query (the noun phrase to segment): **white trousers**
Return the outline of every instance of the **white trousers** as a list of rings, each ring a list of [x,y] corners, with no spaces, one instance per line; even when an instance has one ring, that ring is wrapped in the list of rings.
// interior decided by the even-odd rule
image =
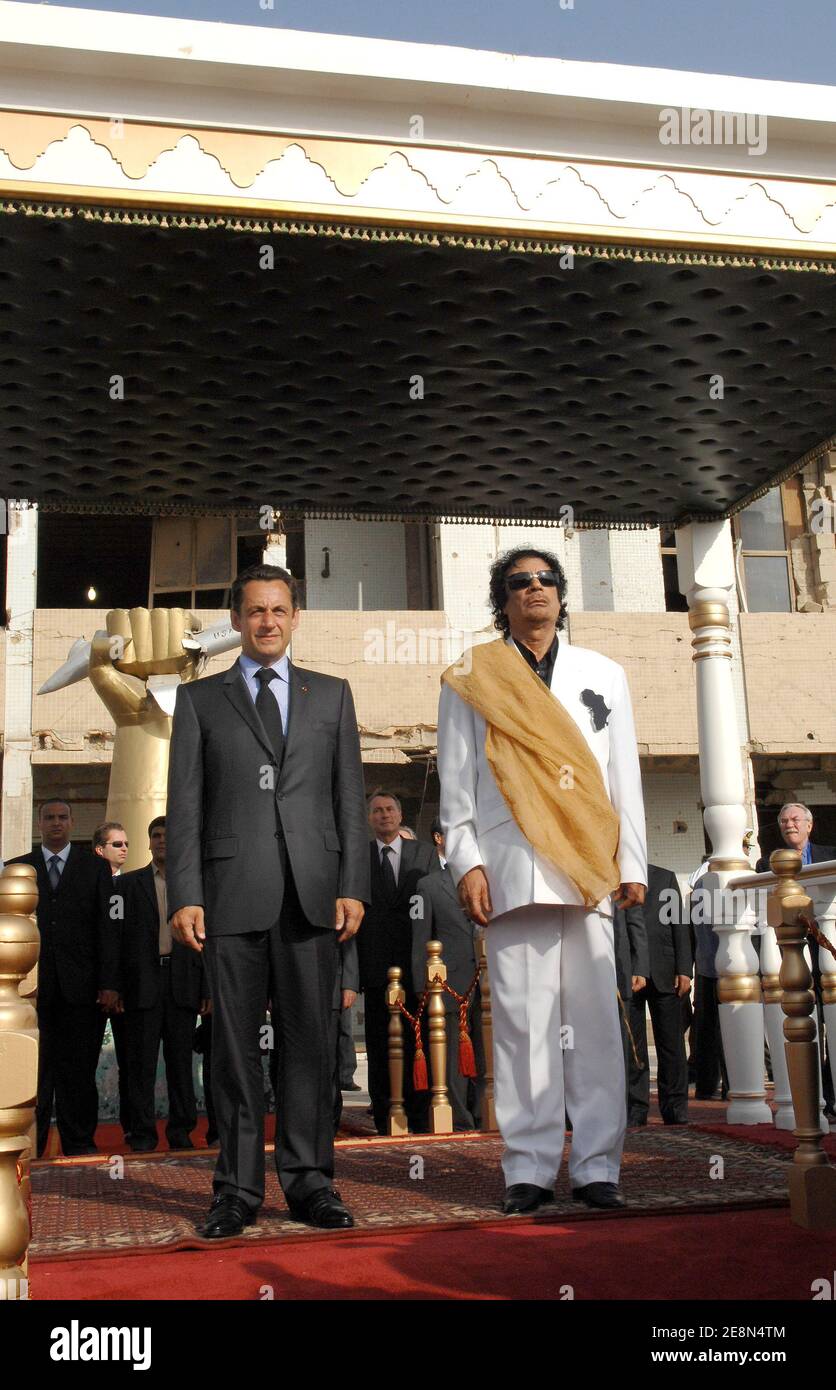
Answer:
[[[615,972],[612,919],[582,908],[532,904],[494,918],[485,931],[493,1015],[495,1109],[504,1144],[503,1168],[506,1184],[530,1183],[546,1189],[554,1186],[563,1153],[566,1109],[573,1124],[569,1177],[572,1188],[599,1181],[618,1182],[626,1122],[625,1070]]]

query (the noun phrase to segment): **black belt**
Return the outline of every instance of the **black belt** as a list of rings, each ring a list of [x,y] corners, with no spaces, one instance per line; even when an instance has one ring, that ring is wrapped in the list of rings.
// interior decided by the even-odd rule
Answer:
[[[167,964],[171,962],[171,954],[164,955],[160,955],[160,964]]]

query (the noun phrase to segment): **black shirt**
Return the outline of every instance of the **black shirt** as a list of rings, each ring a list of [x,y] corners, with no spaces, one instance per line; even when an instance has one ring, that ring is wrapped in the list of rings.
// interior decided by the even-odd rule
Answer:
[[[555,637],[549,649],[539,662],[533,652],[520,641],[514,639],[515,646],[531,667],[550,689],[559,643],[559,639],[556,632]]]

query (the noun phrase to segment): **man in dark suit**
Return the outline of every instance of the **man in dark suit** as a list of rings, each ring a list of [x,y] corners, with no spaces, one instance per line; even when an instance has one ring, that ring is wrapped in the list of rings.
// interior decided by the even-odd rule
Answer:
[[[613,931],[617,989],[620,997],[619,1007],[625,1068],[625,1091],[629,1125],[630,1095],[630,1068],[636,1064],[633,1052],[635,1046],[639,1064],[647,1064],[647,1050],[641,1051],[632,1032],[632,1025],[629,1009],[634,993],[644,989],[649,972],[649,959],[647,933],[640,905],[634,905],[625,909],[615,907],[613,915]]]
[[[118,890],[118,881],[128,853],[129,846],[124,827],[119,822],[109,821],[95,827],[92,839],[92,849],[94,854],[108,863],[112,876],[114,889]],[[128,1095],[129,1091],[126,1038],[124,1013],[120,1005],[110,1013],[109,1018],[118,1072],[119,1104],[119,1119],[126,1142],[130,1142],[130,1119]]]
[[[442,943],[442,959],[447,971],[447,983],[460,995],[467,994],[477,970],[477,950],[476,927],[463,911],[451,873],[445,862],[440,873],[434,871],[418,881],[417,888],[417,909],[412,921],[413,946],[412,979],[414,992],[420,996],[427,984],[427,941],[436,940]],[[485,1071],[485,1059],[481,1028],[481,1004],[479,987],[477,983],[468,1009],[467,1024],[473,1046],[477,1074],[475,1079],[461,1075],[458,1062],[459,1026],[459,1006],[453,997],[445,992],[444,997],[447,1031],[447,1088],[453,1115],[454,1130],[473,1130],[481,1127]],[[435,846],[440,844],[434,835]],[[443,837],[440,846],[443,853]]]
[[[390,1092],[388,1062],[388,1035],[389,1015],[385,997],[389,967],[400,966],[408,1011],[414,1013],[417,1001],[412,991],[412,931],[411,908],[419,880],[426,874],[440,872],[439,858],[433,845],[401,837],[402,811],[398,797],[380,791],[369,800],[368,821],[374,837],[365,852],[371,879],[371,895],[358,944],[361,989],[364,994],[366,1048],[368,1064],[368,1086],[376,1128],[380,1134],[387,1134]],[[425,1132],[427,1123],[428,1093],[416,1093],[413,1087],[414,1034],[410,1024],[404,1028],[404,1106],[411,1131]]]
[[[641,1125],[647,1123],[650,1095],[650,1070],[647,1061],[646,1008],[650,1009],[657,1060],[657,1088],[659,1108],[665,1124],[687,1124],[688,1078],[681,998],[690,992],[693,969],[689,928],[676,875],[672,871],[648,863],[649,880],[645,902],[641,908],[647,932],[649,960],[649,973],[645,987],[634,993],[629,1007],[631,1027],[639,1057],[646,1064],[640,1067],[631,1059],[629,1087],[628,1126]]]
[[[813,829],[813,816],[808,806],[798,803],[787,803],[780,809],[778,824],[784,844],[800,853],[802,858],[802,867],[836,858],[836,847],[811,843],[810,837]],[[818,947],[812,946],[811,953],[813,981],[815,996],[822,1082],[826,1116],[831,1119],[836,1118],[836,1103],[834,1097],[834,1086],[830,1058],[830,1044],[825,1031],[824,1022],[821,977]],[[767,872],[770,866],[767,857],[761,857],[756,866],[756,872]]]
[[[126,1056],[131,1114],[131,1149],[137,1152],[153,1152],[158,1142],[155,1113],[155,1088],[160,1041],[163,1046],[168,1096],[167,1138],[170,1149],[193,1148],[190,1134],[197,1122],[192,1069],[192,1047],[197,1013],[206,1011],[207,1004],[201,956],[172,939],[166,900],[166,818],[160,815],[149,824],[150,865],[119,877],[118,884],[125,903],[121,937],[121,978],[126,1036]]]
[[[357,932],[368,895],[368,848],[359,737],[350,687],[345,680],[291,666],[286,651],[300,617],[295,579],[284,569],[259,564],[241,573],[232,586],[231,621],[242,637],[242,655],[229,671],[179,686],[171,740],[167,816],[167,895],[174,939],[204,953],[212,1007],[212,1083],[220,1142],[212,1206],[201,1233],[206,1239],[234,1235],[254,1220],[264,1195],[264,1092],[260,1040],[269,997],[279,1057],[275,1158],[279,1179],[293,1217],[324,1228],[351,1226],[352,1218],[333,1189],[333,1093],[332,1006],[340,943]]]
[[[96,1153],[95,1133],[98,1116],[96,1070],[108,1011],[118,1005],[118,907],[112,916],[112,876],[107,862],[70,843],[73,815],[67,802],[53,799],[42,804],[37,817],[43,845],[12,861],[30,864],[36,868],[39,897],[37,919],[41,942],[38,975],[39,1068],[37,1106],[37,1156],[46,1148],[54,1096],[58,1129],[64,1156]]]

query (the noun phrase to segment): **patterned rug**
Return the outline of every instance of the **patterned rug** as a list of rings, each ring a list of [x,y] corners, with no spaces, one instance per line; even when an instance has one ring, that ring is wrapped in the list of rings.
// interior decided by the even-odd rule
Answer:
[[[289,1218],[268,1154],[267,1196],[257,1224],[230,1242],[205,1242],[195,1235],[194,1225],[204,1219],[210,1196],[213,1156],[199,1154],[170,1158],[162,1154],[152,1158],[108,1158],[33,1165],[33,1259],[77,1258],[88,1255],[192,1249],[273,1240],[339,1239],[344,1233],[318,1232]],[[503,1191],[498,1135],[446,1137],[411,1136],[407,1139],[343,1142],[336,1151],[336,1183],[361,1232],[436,1226],[452,1227],[496,1220]],[[622,1170],[622,1190],[629,1204],[619,1216],[787,1205],[787,1154],[759,1145],[687,1129],[650,1126],[628,1133]],[[564,1160],[553,1205],[537,1214],[541,1221],[599,1219],[601,1215],[572,1200]]]

